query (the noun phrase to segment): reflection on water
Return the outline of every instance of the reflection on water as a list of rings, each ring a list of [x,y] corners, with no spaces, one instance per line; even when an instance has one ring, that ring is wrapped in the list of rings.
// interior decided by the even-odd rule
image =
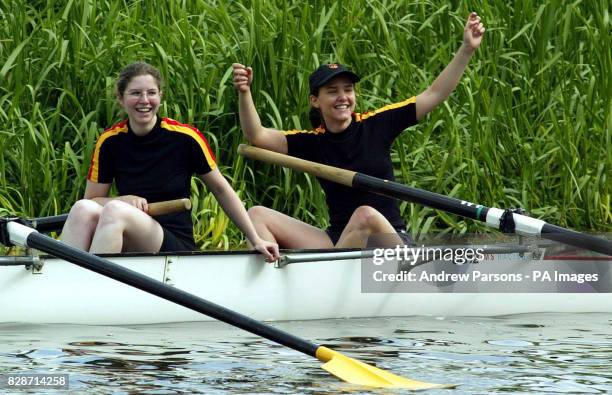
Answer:
[[[519,393],[612,393],[612,372],[608,366],[612,357],[612,320],[608,314],[545,314],[481,318],[453,318],[419,317],[274,323],[280,328],[397,374],[419,380],[459,384],[458,389],[431,391],[426,393],[456,394]],[[150,393],[317,393],[372,393],[369,389],[355,387],[340,381],[319,368],[320,363],[314,359],[223,324],[202,322],[124,327],[0,324],[0,373],[69,373],[71,390],[80,393],[130,393],[142,391]],[[390,391],[376,390],[375,393],[386,394]]]

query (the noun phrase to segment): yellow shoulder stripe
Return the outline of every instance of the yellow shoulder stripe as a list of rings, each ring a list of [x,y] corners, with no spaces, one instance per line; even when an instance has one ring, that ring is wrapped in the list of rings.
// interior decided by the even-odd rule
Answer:
[[[316,135],[321,134],[326,132],[325,128],[319,127],[313,130],[293,130],[283,131],[284,136],[285,135],[306,134],[312,134]]]
[[[96,144],[93,154],[88,176],[88,179],[93,182],[98,182],[99,172],[99,157],[102,144],[109,138],[128,131],[127,122],[122,122],[107,130],[101,135]]]
[[[401,102],[390,104],[371,112],[359,113],[355,113],[355,120],[358,122],[365,120],[373,116],[384,112],[390,110],[395,109],[406,106],[410,104],[416,103],[416,95],[410,98]]]
[[[168,118],[164,118],[161,123],[161,127],[164,129],[180,133],[185,134],[193,138],[198,144],[202,150],[203,153],[210,168],[213,169],[217,166],[214,155],[207,141],[200,131],[194,128],[184,124],[178,122]]]

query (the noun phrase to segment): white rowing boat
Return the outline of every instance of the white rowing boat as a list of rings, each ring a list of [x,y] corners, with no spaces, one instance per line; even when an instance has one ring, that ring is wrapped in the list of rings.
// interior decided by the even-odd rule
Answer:
[[[612,312],[612,280],[609,268],[612,242],[551,225],[515,213],[478,206],[473,214],[463,209],[473,204],[430,196],[435,200],[481,220],[486,217],[487,223],[493,226],[499,222],[500,230],[544,237],[605,254],[601,259],[577,257],[578,265],[567,257],[549,262],[538,258],[537,251],[528,250],[506,260],[498,259],[497,255],[452,253],[455,262],[446,262],[446,255],[429,260],[429,256],[418,259],[400,255],[399,246],[395,259],[391,250],[377,249],[367,258],[361,250],[354,256],[336,251],[305,258],[301,255],[279,268],[261,262],[261,256],[247,253],[135,256],[119,256],[108,259],[87,253],[50,238],[23,224],[28,221],[0,218],[0,243],[36,249],[56,258],[1,260],[0,277],[0,322],[111,324],[138,324],[200,320],[201,316],[190,311],[201,313],[315,358],[324,363],[321,367],[347,383],[380,388],[453,388],[455,384],[439,384],[417,381],[392,374],[257,320],[290,320],[419,315],[426,314],[450,316],[473,315],[481,316],[541,312]],[[421,191],[402,189],[401,193],[422,195]],[[476,261],[456,266],[456,259]],[[77,269],[68,262],[86,270]]]
[[[175,255],[124,255],[107,257],[113,262],[258,320],[302,320],[364,317],[429,315],[440,316],[491,316],[543,312],[612,312],[612,279],[609,268],[610,259],[575,257],[542,260],[541,252],[490,254],[481,262],[461,265],[439,261],[412,266],[392,260],[381,266],[373,264],[373,258],[361,259],[359,251],[286,251],[285,266],[264,263],[260,255],[248,252],[221,252]],[[103,325],[117,325],[212,320],[208,317],[53,257],[42,256],[17,258],[3,257],[0,268],[0,322],[64,323]]]
[[[225,320],[218,307],[208,305],[207,300],[257,320],[291,320],[420,315],[463,316],[484,316],[544,312],[612,312],[612,279],[609,268],[612,244],[609,240],[559,227],[514,211],[487,207],[353,172],[307,161],[252,147],[240,146],[238,151],[243,155],[303,171],[341,184],[408,201],[412,201],[483,222],[504,232],[545,238],[599,253],[600,257],[569,259],[545,259],[535,250],[524,251],[520,254],[488,255],[474,263],[462,265],[436,260],[415,267],[390,259],[381,266],[375,265],[372,259],[362,259],[362,253],[331,251],[312,256],[312,252],[291,252],[293,264],[280,268],[262,262],[260,256],[245,252],[178,255],[129,255],[109,257],[120,266],[112,270],[100,269],[114,265],[46,238],[10,219],[0,219],[0,242],[35,248],[145,291],[131,289],[55,258],[43,257],[35,264],[0,267],[0,322],[59,322],[93,324],[138,324],[202,320],[207,318],[149,294],[157,294],[168,300],[187,300],[189,295],[176,295],[182,290],[202,298],[195,310]],[[121,270],[122,266],[137,272],[132,274]],[[176,302],[193,309],[192,303]],[[34,227],[47,228],[44,221]],[[149,282],[148,278],[157,280],[163,284]],[[138,273],[149,277],[138,280]]]

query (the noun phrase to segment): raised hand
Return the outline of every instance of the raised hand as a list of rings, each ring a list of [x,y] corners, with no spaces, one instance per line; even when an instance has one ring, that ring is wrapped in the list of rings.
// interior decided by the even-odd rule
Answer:
[[[466,24],[464,30],[464,45],[474,50],[480,46],[485,30],[484,26],[476,12],[472,12],[469,16]]]
[[[253,76],[252,68],[243,65],[238,63],[232,64],[233,72],[233,83],[235,88],[240,92],[247,92],[250,90],[250,86],[252,82]]]

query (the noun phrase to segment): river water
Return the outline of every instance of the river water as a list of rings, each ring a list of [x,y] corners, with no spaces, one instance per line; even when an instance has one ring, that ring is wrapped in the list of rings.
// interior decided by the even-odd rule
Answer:
[[[612,393],[612,316],[604,314],[531,314],[490,318],[472,317],[466,318],[420,317],[308,321],[275,323],[277,327],[319,344],[323,344],[354,358],[402,376],[424,381],[458,384],[456,389],[426,391],[431,394],[546,393]],[[108,326],[0,324],[0,373],[68,373],[70,393],[121,394],[146,392],[154,394],[199,393],[208,394],[237,393],[309,394],[410,393],[405,390],[373,390],[344,383],[320,368],[317,360],[224,324],[215,322],[187,323],[132,326]],[[66,393],[65,390],[48,390],[43,393]]]

